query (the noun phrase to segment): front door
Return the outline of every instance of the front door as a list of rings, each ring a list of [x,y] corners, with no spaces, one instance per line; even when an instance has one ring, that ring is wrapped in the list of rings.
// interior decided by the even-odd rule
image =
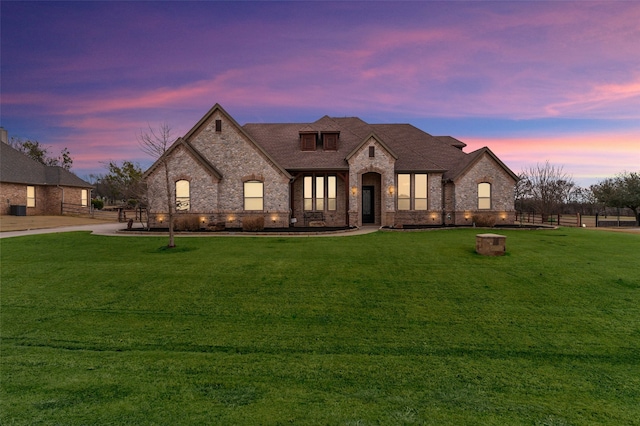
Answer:
[[[362,186],[362,220],[363,224],[368,223],[375,223],[375,205],[374,186]]]

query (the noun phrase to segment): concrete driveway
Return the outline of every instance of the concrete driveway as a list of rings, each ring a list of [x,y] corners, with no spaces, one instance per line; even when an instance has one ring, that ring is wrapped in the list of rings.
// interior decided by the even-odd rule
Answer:
[[[49,233],[77,231],[93,231],[100,234],[115,234],[117,230],[126,228],[126,224],[111,221],[107,221],[87,218],[64,216],[12,216],[4,215],[0,217],[0,238]]]

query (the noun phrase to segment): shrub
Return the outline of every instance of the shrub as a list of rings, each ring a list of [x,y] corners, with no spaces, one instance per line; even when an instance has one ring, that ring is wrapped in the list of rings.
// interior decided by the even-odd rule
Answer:
[[[98,210],[102,210],[104,206],[104,202],[102,200],[98,199],[92,199],[91,201],[92,207]]]
[[[496,220],[495,216],[493,215],[473,215],[472,217],[472,221],[474,222],[476,226],[483,227],[491,227],[495,226]]]
[[[264,230],[264,217],[260,216],[248,216],[243,218],[242,223],[242,227],[243,231],[248,231],[253,232],[260,231]]]
[[[175,220],[174,226],[174,230],[179,231],[196,231],[200,230],[200,225],[199,218],[195,216],[178,216]]]

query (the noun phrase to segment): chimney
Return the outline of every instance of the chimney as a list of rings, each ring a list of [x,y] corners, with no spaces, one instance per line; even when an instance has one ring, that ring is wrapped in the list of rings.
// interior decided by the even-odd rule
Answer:
[[[7,144],[9,143],[8,136],[8,132],[2,127],[0,127],[0,141],[3,143]]]

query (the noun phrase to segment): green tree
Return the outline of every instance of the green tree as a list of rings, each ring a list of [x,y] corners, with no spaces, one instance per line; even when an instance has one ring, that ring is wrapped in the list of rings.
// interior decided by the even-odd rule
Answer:
[[[106,166],[109,172],[100,178],[100,182],[107,197],[116,200],[124,200],[126,201],[133,200],[136,205],[143,203],[145,193],[142,178],[143,172],[139,164],[129,161],[123,161],[121,165],[111,160]]]
[[[13,137],[12,136],[10,144],[12,147],[40,163],[49,166],[59,166],[66,170],[70,170],[72,166],[73,162],[70,152],[67,147],[63,148],[58,157],[51,156],[49,149],[35,140],[24,139]]]
[[[640,225],[639,211],[640,207],[640,172],[624,172],[612,178],[608,178],[596,184],[591,186],[591,190],[598,201],[609,207],[629,208],[633,211],[636,219],[636,223]]]

